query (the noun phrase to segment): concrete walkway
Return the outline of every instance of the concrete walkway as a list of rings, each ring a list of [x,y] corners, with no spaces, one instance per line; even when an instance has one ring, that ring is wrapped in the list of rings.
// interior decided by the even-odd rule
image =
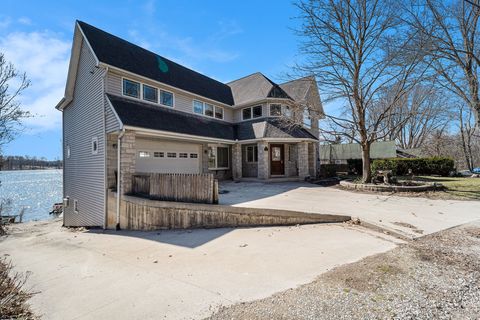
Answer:
[[[14,227],[10,236],[0,238],[0,254],[12,260],[16,271],[31,272],[26,286],[39,293],[30,300],[33,310],[45,319],[198,319],[209,315],[219,306],[266,297],[276,292],[310,282],[318,275],[336,266],[358,260],[366,256],[386,251],[393,248],[399,240],[359,227],[342,224],[329,224],[292,227],[279,227],[240,229],[217,229],[182,231],[143,232],[89,231],[71,231],[61,228],[61,221],[28,223]]]
[[[228,190],[229,192],[220,196],[220,203],[228,205],[257,208],[269,208],[300,211],[315,213],[349,215],[353,217],[357,217],[362,221],[406,238],[413,238],[432,233],[458,225],[480,219],[480,201],[440,200],[432,200],[416,197],[391,196],[361,193],[346,191],[333,187],[323,187],[308,183],[293,182],[283,183],[226,182],[221,184],[220,190]]]

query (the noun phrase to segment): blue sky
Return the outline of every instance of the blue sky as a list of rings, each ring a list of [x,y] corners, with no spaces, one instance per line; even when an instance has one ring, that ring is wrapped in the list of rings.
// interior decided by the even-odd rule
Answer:
[[[85,1],[21,1],[3,0],[0,15],[0,49],[17,68],[26,72],[33,83],[21,97],[23,105],[38,116],[27,120],[25,130],[17,139],[4,148],[4,154],[27,155],[54,159],[61,156],[61,114],[53,108],[63,96],[75,19],[82,20],[221,81],[230,81],[260,70],[275,81],[281,81],[291,65],[297,60],[298,39],[292,30],[298,25],[297,11],[291,1],[184,1],[180,0],[164,1],[147,0],[143,1],[97,1],[93,2]]]

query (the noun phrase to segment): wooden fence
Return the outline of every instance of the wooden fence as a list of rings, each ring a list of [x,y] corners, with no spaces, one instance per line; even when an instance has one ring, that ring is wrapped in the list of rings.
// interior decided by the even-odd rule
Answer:
[[[138,195],[147,196],[151,199],[167,201],[214,204],[218,204],[218,181],[214,179],[213,174],[174,174],[151,173],[147,174],[135,174],[132,178],[132,193]]]

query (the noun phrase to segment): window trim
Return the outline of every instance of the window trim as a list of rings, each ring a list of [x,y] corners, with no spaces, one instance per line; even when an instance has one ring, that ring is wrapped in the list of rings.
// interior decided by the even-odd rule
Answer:
[[[208,166],[208,170],[226,170],[230,169],[231,162],[230,149],[228,145],[208,145],[208,148],[215,148],[215,167],[210,167],[210,162],[209,155],[207,152]],[[218,148],[226,148],[227,150],[227,160],[228,166],[226,167],[218,167],[218,151],[217,153]]]
[[[159,102],[159,89],[156,87],[143,83],[141,83],[142,89],[142,100],[158,104]],[[156,92],[156,100],[152,100],[148,99],[145,98],[145,92],[144,94],[145,87],[148,87],[154,89]]]
[[[254,106],[246,107],[241,109],[242,115],[242,121],[250,120],[255,119],[261,118],[264,117],[263,110],[263,105],[256,105]],[[261,112],[262,113],[258,116],[254,116],[254,108],[260,108]],[[245,110],[248,109],[250,110],[250,118],[245,118],[244,115],[244,110]]]
[[[142,84],[141,82],[130,79],[131,78],[122,77],[122,95],[128,97],[143,100]],[[126,94],[125,91],[125,80],[128,81],[136,83],[140,84],[139,85],[139,95],[138,97],[131,95]]]
[[[91,140],[91,154],[93,155],[97,155],[98,153],[99,145],[98,138],[97,136],[93,136]],[[93,147],[96,146],[96,148]]]
[[[159,100],[158,104],[161,104],[159,105],[167,107],[171,108],[174,108],[175,102],[175,94],[173,92],[159,88],[159,93],[158,100]],[[163,104],[162,102],[161,95],[162,92],[170,93],[172,96],[172,104],[171,106]]]

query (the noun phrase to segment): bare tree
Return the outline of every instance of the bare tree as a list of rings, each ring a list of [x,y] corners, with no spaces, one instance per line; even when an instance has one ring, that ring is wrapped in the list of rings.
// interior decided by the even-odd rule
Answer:
[[[478,150],[475,150],[474,137],[477,127],[474,121],[474,111],[466,107],[462,104],[460,104],[458,110],[458,119],[459,133],[463,154],[465,158],[465,163],[468,169],[472,171],[475,166],[475,151],[478,153]]]
[[[21,127],[21,123],[23,119],[30,116],[29,112],[22,109],[18,98],[21,94],[30,84],[25,73],[19,73],[11,63],[6,61],[4,55],[0,52],[0,150],[1,152],[1,147],[12,140]]]
[[[449,123],[451,116],[449,99],[445,96],[444,91],[439,89],[432,83],[422,83],[415,86],[399,100],[396,106],[391,109],[392,115],[387,118],[387,133],[385,136],[387,140],[394,140],[401,149],[410,149],[419,148],[423,146],[431,132],[445,128]],[[385,94],[388,96],[390,92],[387,87]]]
[[[451,1],[429,0],[419,3],[418,0],[413,0],[413,4],[410,8],[410,23],[423,37],[429,39],[428,52],[433,61],[432,65],[439,76],[443,87],[452,92],[463,100],[465,104],[475,112],[477,123],[480,123],[480,87],[479,76],[480,52],[478,47],[480,7],[480,0],[455,0]]]
[[[401,8],[386,0],[302,0],[295,4],[301,12],[302,25],[298,32],[303,39],[300,51],[305,57],[305,61],[297,66],[298,71],[315,75],[321,89],[328,94],[327,101],[338,100],[343,102],[343,109],[341,115],[327,115],[327,121],[342,130],[326,133],[333,134],[340,134],[360,144],[362,148],[363,182],[371,181],[370,156],[370,147],[372,142],[383,139],[390,132],[384,121],[393,114],[392,110],[422,75],[419,67],[423,65],[422,50],[412,50],[423,44],[407,27],[401,18]],[[382,94],[387,86],[391,89],[387,100],[382,100]]]

